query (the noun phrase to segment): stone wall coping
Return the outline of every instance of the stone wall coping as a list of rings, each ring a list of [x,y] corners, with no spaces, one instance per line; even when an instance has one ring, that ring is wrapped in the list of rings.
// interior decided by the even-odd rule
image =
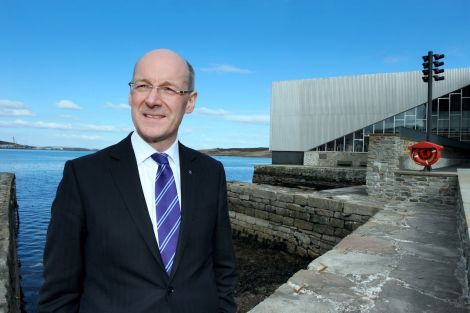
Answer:
[[[269,167],[278,168],[292,168],[319,169],[327,169],[332,171],[336,171],[355,170],[366,171],[366,167],[353,167],[355,166],[347,167],[337,167],[325,166],[305,165],[294,165],[274,164],[254,164],[255,168],[260,168],[264,167],[269,168]]]
[[[403,170],[399,170],[394,173],[404,175],[423,176],[436,177],[442,177],[457,176],[457,172],[435,171],[434,171],[429,172],[423,171]]]

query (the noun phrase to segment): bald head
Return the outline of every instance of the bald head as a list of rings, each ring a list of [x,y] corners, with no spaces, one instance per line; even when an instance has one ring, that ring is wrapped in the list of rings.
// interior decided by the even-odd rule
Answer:
[[[167,49],[158,49],[149,52],[142,56],[134,66],[133,77],[133,81],[140,79],[140,74],[145,73],[147,77],[149,74],[150,69],[158,68],[163,72],[168,72],[180,77],[184,82],[184,86],[180,86],[186,90],[194,90],[194,86],[195,76],[193,68],[190,63],[174,51]],[[158,75],[162,73],[152,73]]]

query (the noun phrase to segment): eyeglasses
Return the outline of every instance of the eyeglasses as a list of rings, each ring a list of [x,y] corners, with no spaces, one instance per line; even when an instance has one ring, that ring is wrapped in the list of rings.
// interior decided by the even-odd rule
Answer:
[[[158,95],[162,97],[173,97],[178,95],[183,96],[181,95],[187,94],[193,92],[193,90],[176,90],[167,86],[154,86],[148,83],[142,82],[132,82],[132,81],[128,83],[128,84],[131,90],[132,91],[142,95],[148,96],[154,88],[155,89],[156,89]]]

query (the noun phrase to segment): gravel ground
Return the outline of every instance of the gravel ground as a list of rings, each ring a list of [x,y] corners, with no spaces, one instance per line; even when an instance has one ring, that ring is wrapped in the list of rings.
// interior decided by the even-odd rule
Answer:
[[[275,291],[278,287],[284,283],[295,273],[299,270],[307,267],[312,259],[289,254],[280,247],[269,246],[258,242],[256,240],[244,238],[234,238],[234,244],[237,263],[239,271],[239,284],[236,290],[235,296],[238,307],[238,312],[243,313],[247,312]]]

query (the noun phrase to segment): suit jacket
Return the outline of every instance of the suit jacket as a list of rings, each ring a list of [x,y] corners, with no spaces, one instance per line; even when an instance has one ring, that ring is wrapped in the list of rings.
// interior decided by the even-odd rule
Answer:
[[[233,294],[237,279],[227,205],[225,172],[221,163],[196,151],[179,144],[181,181],[181,220],[179,240],[171,275],[167,274],[163,265],[142,190],[135,157],[129,136],[121,142],[96,153],[67,162],[52,206],[44,257],[44,283],[39,294],[39,312],[142,313],[159,313],[182,312],[195,313],[236,312]]]

